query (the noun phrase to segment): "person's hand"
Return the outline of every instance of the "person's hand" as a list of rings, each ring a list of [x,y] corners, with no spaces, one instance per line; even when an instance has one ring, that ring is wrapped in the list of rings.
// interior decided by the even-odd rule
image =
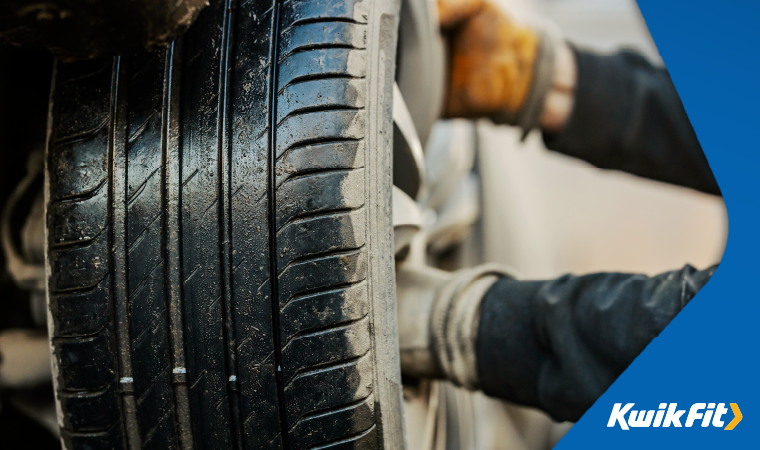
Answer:
[[[438,0],[439,19],[442,30],[448,39],[450,56],[448,97],[445,106],[445,115],[449,117],[480,117],[504,114],[515,116],[524,105],[532,82],[540,38],[534,31],[513,21],[493,4],[484,0]]]
[[[546,34],[516,22],[488,0],[437,0],[440,27],[447,39],[449,48],[449,81],[444,112],[445,117],[475,118],[488,117],[496,122],[521,126],[525,132],[537,125],[548,131],[558,131],[563,127],[571,113],[574,101],[573,95],[576,73],[573,53],[564,41],[552,42]]]

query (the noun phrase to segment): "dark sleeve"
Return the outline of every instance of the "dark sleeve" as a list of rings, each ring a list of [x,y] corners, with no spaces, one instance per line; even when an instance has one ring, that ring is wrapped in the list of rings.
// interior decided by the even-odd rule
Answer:
[[[499,280],[490,288],[483,300],[478,330],[476,349],[481,388],[488,395],[544,410],[557,420],[577,421],[596,400],[682,309],[714,273],[717,265],[701,272],[688,265],[682,269],[653,277],[615,273],[601,273],[582,276],[567,275],[555,280],[535,281]]]
[[[720,191],[681,102],[666,69],[655,67],[639,54],[629,51],[622,51],[612,55],[603,56],[575,49],[578,72],[574,109],[564,129],[556,134],[544,134],[544,141],[549,149],[584,160],[600,168],[619,170],[643,177],[691,188],[720,196]]]

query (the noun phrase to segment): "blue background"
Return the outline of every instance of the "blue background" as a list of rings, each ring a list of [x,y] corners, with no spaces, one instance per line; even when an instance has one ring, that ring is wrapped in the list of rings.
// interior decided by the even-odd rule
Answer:
[[[757,143],[760,114],[760,67],[760,1],[639,0],[638,4],[661,55],[669,71],[724,196],[729,218],[728,242],[721,264],[711,280],[661,334],[648,347],[559,443],[557,449],[636,448],[760,448],[759,348],[760,312],[760,224],[758,220],[760,201],[760,149]],[[633,409],[656,409],[660,402],[678,402],[678,408],[687,410],[680,420],[684,424],[690,405],[699,402],[724,402],[729,411],[723,418],[726,424],[734,417],[727,403],[738,403],[744,419],[732,432],[713,427],[701,428],[699,420],[693,428],[643,428],[627,430],[605,427],[615,402],[637,404]]]

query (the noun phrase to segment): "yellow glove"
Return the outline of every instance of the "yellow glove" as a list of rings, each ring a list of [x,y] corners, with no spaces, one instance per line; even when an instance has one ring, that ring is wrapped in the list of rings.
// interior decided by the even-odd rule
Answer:
[[[495,5],[485,0],[438,0],[439,21],[443,32],[448,39],[450,56],[449,67],[449,85],[444,114],[448,117],[474,118],[489,117],[500,123],[507,123],[521,126],[527,131],[534,126],[541,111],[543,99],[551,86],[553,59],[553,49],[550,42],[532,29],[514,22]]]

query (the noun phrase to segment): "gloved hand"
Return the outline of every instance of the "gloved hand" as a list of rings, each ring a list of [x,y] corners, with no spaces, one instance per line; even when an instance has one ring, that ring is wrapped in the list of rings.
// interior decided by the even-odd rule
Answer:
[[[447,272],[430,267],[406,264],[397,267],[396,276],[400,358],[402,374],[409,377],[446,379],[456,384],[473,390],[479,387],[475,343],[481,302],[486,292],[498,279],[510,275],[510,270],[494,264],[489,264],[453,272]]]
[[[560,42],[558,47],[545,32],[516,23],[496,6],[486,0],[438,0],[439,21],[449,46],[449,84],[444,113],[446,117],[473,118],[488,117],[500,124],[518,125],[526,132],[535,127],[546,114],[544,108],[550,93],[557,85],[574,85],[574,72],[568,74],[566,68],[559,74],[555,68],[558,62],[564,67],[572,54],[566,45]],[[559,101],[559,106],[563,108],[564,118],[569,114],[571,103]],[[551,99],[551,106],[558,104],[556,96]],[[556,113],[549,118],[556,121]]]

